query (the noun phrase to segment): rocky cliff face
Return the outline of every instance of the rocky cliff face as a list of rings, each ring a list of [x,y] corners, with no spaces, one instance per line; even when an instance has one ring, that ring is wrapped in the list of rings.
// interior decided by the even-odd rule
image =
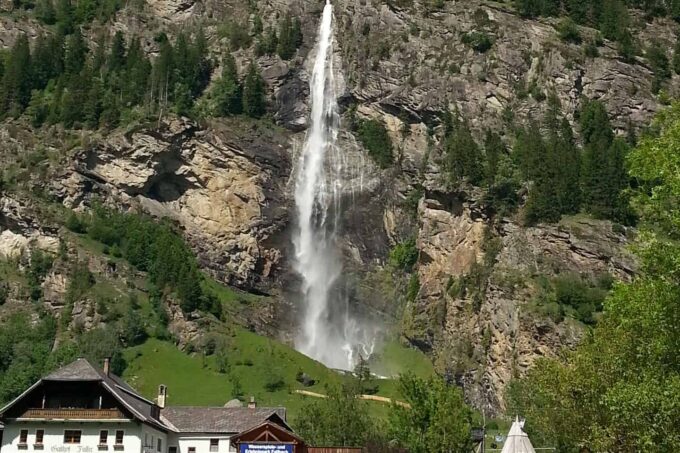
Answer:
[[[502,408],[502,390],[512,376],[529,368],[537,357],[556,354],[562,347],[574,345],[583,334],[583,326],[571,320],[556,322],[531,308],[537,289],[531,278],[571,273],[598,276],[606,272],[624,280],[636,269],[625,249],[628,237],[609,223],[579,218],[525,229],[516,219],[502,218],[484,208],[480,190],[448,188],[441,171],[439,119],[445,110],[456,110],[468,120],[477,134],[488,128],[501,131],[545,111],[544,95],[556,94],[568,119],[572,122],[583,97],[603,100],[617,128],[645,124],[662,105],[651,91],[653,74],[642,57],[630,65],[619,58],[613,44],[606,41],[595,58],[584,57],[581,46],[560,42],[551,20],[529,21],[520,18],[505,5],[485,2],[446,2],[443,10],[431,10],[419,1],[404,9],[390,2],[335,0],[337,52],[345,87],[340,104],[356,103],[358,116],[381,119],[387,126],[398,155],[398,165],[382,172],[367,162],[365,153],[349,134],[344,142],[350,166],[362,167],[366,184],[355,185],[344,218],[346,267],[358,280],[352,295],[354,302],[385,314],[411,344],[431,353],[440,371],[465,386],[469,399],[493,412]],[[302,18],[305,41],[297,56],[287,63],[274,56],[257,59],[268,86],[275,125],[237,120],[216,120],[205,124],[174,118],[85,140],[72,159],[60,166],[47,185],[49,193],[70,209],[86,209],[96,200],[177,220],[199,257],[201,265],[221,281],[252,291],[279,294],[282,306],[294,308],[295,279],[288,266],[291,250],[288,231],[292,219],[290,178],[295,160],[295,143],[300,143],[306,127],[308,62],[321,3],[260,0],[256,7],[268,27],[289,9]],[[148,53],[156,53],[153,31],[204,22],[216,60],[226,50],[215,25],[231,11],[233,19],[252,20],[244,1],[148,1],[142,9],[126,8],[117,16],[113,29],[143,35]],[[419,291],[416,298],[402,306],[374,287],[376,273],[384,269],[389,248],[409,237],[417,238]],[[1,204],[0,254],[9,256],[42,234],[40,226],[20,223],[12,200]],[[38,25],[1,17],[0,45],[8,47],[22,30],[36,37]],[[639,33],[643,41],[652,35],[670,44],[674,39],[672,24],[659,19]],[[491,38],[491,47],[483,52],[466,45],[462,37],[476,31]],[[406,198],[422,189],[415,220]],[[295,320],[294,310],[285,309],[269,319],[275,329],[283,314]],[[250,48],[236,52],[241,68],[253,56]],[[666,88],[671,95],[677,92],[677,75]],[[4,143],[4,152],[15,152],[16,140]],[[582,28],[583,36],[594,36],[596,31]],[[24,137],[20,147],[30,149],[30,141]],[[457,283],[467,277],[467,291]],[[393,319],[403,311],[404,322]]]

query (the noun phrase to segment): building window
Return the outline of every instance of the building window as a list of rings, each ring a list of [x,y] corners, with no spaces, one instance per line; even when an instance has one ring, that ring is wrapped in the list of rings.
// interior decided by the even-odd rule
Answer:
[[[124,432],[123,430],[117,430],[115,434],[115,440],[114,449],[118,450],[122,450],[123,446]]]
[[[176,446],[172,446],[168,448],[168,453],[177,453],[177,448]]]
[[[19,443],[18,445],[19,449],[25,449],[27,448],[28,430],[22,429],[24,430],[20,430]]]
[[[101,430],[99,434],[99,450],[104,450],[108,448],[107,446],[108,442],[108,430]]]
[[[79,444],[81,440],[81,431],[79,430],[65,430],[64,433],[64,443],[67,444]]]
[[[162,450],[162,440],[163,439],[159,438],[157,440],[157,452],[161,452]]]
[[[188,453],[196,453],[196,448],[194,447],[188,447]]]
[[[34,449],[43,449],[44,431],[43,429],[38,429],[37,431],[36,429],[36,434],[34,446]]]
[[[210,446],[209,451],[212,452],[218,452],[219,440],[220,439],[216,439],[212,438],[214,439],[210,439]]]

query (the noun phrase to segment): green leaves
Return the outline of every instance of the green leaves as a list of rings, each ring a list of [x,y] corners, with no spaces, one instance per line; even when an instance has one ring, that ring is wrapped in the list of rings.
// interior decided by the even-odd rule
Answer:
[[[618,284],[604,304],[604,316],[581,345],[560,360],[548,359],[539,362],[526,378],[511,385],[508,394],[511,410],[525,415],[541,437],[566,451],[575,450],[586,444],[591,451],[646,452],[680,451],[680,363],[677,359],[677,352],[680,348],[680,308],[680,251],[677,228],[680,217],[680,108],[677,104],[659,115],[653,126],[654,134],[646,138],[629,156],[631,175],[637,179],[640,189],[635,192],[634,203],[641,217],[642,230],[635,249],[642,262],[642,272],[630,284]]]
[[[461,390],[453,386],[448,386],[438,377],[423,379],[410,374],[401,376],[399,383],[399,389],[404,401],[409,407],[394,404],[391,410],[389,420],[389,436],[396,441],[398,445],[407,448],[410,453],[419,453],[457,451],[468,451],[471,447],[472,412],[464,402]]]

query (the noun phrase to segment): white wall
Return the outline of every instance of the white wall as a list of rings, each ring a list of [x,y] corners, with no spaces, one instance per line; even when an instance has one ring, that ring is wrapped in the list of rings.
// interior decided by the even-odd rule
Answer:
[[[201,433],[193,434],[182,434],[170,433],[169,446],[178,446],[178,453],[189,453],[189,447],[196,447],[196,453],[210,453],[210,439],[219,439],[218,448],[218,453],[230,453],[230,436],[222,434]]]
[[[123,422],[112,423],[100,422],[66,422],[62,423],[28,422],[15,422],[5,425],[0,453],[142,453],[141,431],[142,425],[132,422],[127,423]],[[64,430],[81,430],[81,444],[64,444]],[[98,450],[100,430],[108,430],[108,450]],[[122,450],[114,450],[115,434],[116,429],[125,431]],[[35,449],[36,429],[44,429],[43,449]],[[27,449],[19,449],[20,431],[24,429],[28,430]]]

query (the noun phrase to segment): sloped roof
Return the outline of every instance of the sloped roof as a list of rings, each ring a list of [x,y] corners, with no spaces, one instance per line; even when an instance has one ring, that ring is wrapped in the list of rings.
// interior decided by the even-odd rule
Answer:
[[[102,375],[87,359],[79,358],[74,361],[54,371],[43,378],[43,381],[97,381],[102,380]]]
[[[42,378],[13,401],[0,410],[0,416],[18,402],[33,389],[45,382],[99,382],[124,406],[140,421],[148,423],[164,430],[169,428],[154,416],[155,403],[144,398],[140,395],[119,377],[112,374],[107,374],[95,367],[86,358],[79,358],[74,361],[53,372]]]
[[[527,434],[523,431],[524,421],[520,422],[518,416],[513,423],[509,432],[501,453],[536,453]]]
[[[165,430],[190,433],[224,433],[233,434],[248,430],[269,421],[278,425],[287,430],[292,431],[286,422],[286,409],[282,407],[265,408],[231,407],[204,407],[188,406],[168,407],[160,410],[154,402],[143,397],[118,376],[106,373],[94,366],[86,358],[79,358],[39,380],[13,401],[0,410],[0,416],[16,404],[35,388],[46,382],[98,382],[139,420]]]
[[[178,432],[195,433],[238,433],[260,425],[267,421],[273,421],[287,430],[291,430],[285,422],[286,410],[282,407],[272,408],[220,407],[173,406],[164,408],[160,414],[164,422],[169,422]]]

